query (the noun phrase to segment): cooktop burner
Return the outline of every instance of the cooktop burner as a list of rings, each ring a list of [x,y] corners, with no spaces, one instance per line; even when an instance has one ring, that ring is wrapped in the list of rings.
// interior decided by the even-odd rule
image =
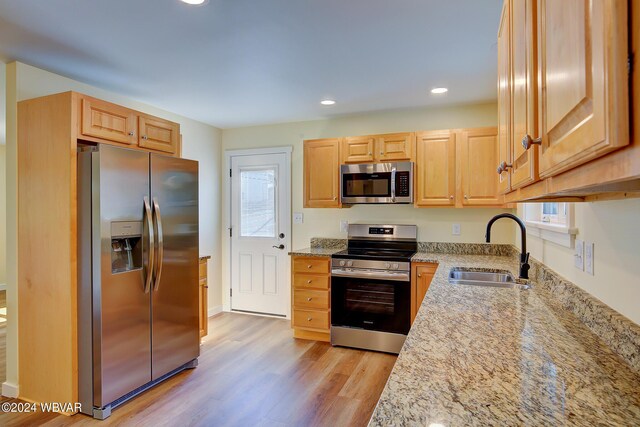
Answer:
[[[416,251],[414,250],[395,250],[371,248],[367,249],[347,249],[339,252],[332,255],[333,258],[344,259],[360,259],[364,260],[368,259],[377,260],[409,262]]]

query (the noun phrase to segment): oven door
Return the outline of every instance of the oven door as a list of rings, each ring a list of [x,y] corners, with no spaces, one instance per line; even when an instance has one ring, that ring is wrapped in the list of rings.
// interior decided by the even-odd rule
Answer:
[[[338,326],[393,333],[406,335],[410,328],[410,309],[411,297],[409,272],[390,273],[365,271],[360,272],[348,271],[341,272],[333,270],[331,281],[331,326]]]

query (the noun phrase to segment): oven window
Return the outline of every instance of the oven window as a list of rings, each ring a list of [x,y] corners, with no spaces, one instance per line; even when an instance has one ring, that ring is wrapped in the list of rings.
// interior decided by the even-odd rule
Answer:
[[[345,303],[346,309],[352,311],[356,311],[368,313],[392,315],[394,312],[394,289],[393,285],[385,284],[354,284],[346,290]]]
[[[391,173],[383,172],[382,173],[366,174],[344,174],[344,183],[343,194],[347,197],[386,197],[390,196],[391,190],[390,181],[391,183]]]
[[[332,276],[331,283],[331,325],[403,334],[408,333],[410,326],[410,282],[388,281],[387,280]]]

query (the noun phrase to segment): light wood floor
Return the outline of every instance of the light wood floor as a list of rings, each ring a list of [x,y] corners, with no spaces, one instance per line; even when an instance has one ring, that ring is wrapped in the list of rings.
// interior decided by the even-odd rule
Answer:
[[[209,320],[209,334],[202,344],[198,367],[170,379],[114,410],[110,418],[101,423],[81,414],[70,417],[56,414],[0,414],[0,425],[58,426],[91,424],[104,426],[112,424],[122,425],[213,426],[363,426],[367,424],[396,359],[393,355],[333,347],[328,344],[293,339],[289,321],[232,313],[224,313]]]

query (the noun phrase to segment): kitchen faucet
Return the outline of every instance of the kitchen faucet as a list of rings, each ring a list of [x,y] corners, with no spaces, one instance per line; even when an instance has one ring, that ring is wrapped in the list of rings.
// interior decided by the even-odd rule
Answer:
[[[522,220],[518,217],[512,214],[508,213],[503,213],[495,216],[488,222],[486,232],[486,242],[490,244],[491,227],[495,221],[501,218],[509,218],[515,221],[519,225],[521,232],[521,240],[522,248],[520,258],[520,270],[519,279],[528,279],[528,272],[531,266],[528,264],[529,256],[530,254],[526,252],[526,229],[524,224]]]

